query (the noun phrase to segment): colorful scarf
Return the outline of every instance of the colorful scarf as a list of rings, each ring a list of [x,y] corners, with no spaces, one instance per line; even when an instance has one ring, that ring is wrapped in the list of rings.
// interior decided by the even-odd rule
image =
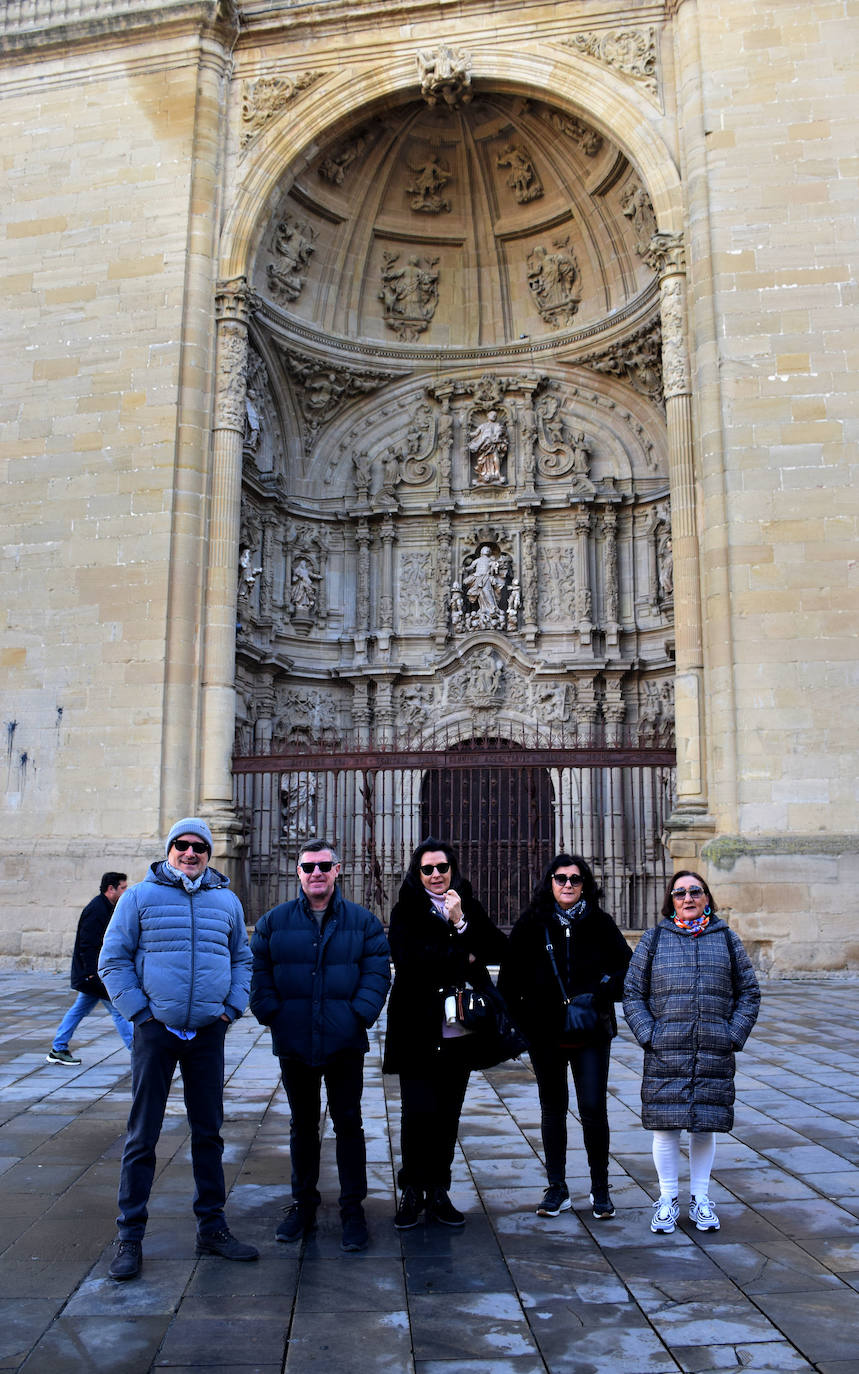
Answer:
[[[569,927],[587,911],[587,901],[583,896],[570,909],[564,910],[556,901],[554,914],[563,928]]]
[[[693,937],[701,934],[709,924],[710,918],[709,914],[687,920],[675,914],[673,920],[676,926],[685,933]]]

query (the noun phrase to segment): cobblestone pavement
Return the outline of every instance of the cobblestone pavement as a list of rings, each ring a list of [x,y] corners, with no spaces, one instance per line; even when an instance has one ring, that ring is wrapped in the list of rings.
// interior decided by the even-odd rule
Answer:
[[[349,1374],[649,1374],[737,1370],[859,1373],[859,980],[770,983],[765,988],[761,1019],[740,1061],[735,1132],[718,1140],[713,1195],[723,1225],[719,1233],[700,1234],[684,1218],[672,1236],[653,1236],[648,1229],[655,1174],[638,1112],[640,1053],[625,1028],[615,1045],[610,1087],[615,1220],[596,1223],[587,1204],[587,1173],[577,1122],[571,1121],[568,1176],[575,1210],[547,1221],[533,1214],[543,1189],[536,1086],[527,1060],[473,1077],[463,1114],[452,1195],[469,1217],[463,1234],[423,1223],[401,1236],[391,1226],[398,1127],[397,1083],[380,1073],[381,1027],[374,1035],[365,1096],[370,1182],[371,1247],[356,1256],[340,1252],[333,1143],[326,1123],[319,1232],[300,1247],[275,1244],[273,1232],[288,1194],[288,1114],[267,1035],[247,1016],[229,1032],[225,1130],[229,1220],[237,1235],[260,1246],[258,1265],[195,1258],[188,1139],[180,1092],[175,1086],[164,1125],[141,1280],[119,1285],[109,1280],[117,1174],[129,1097],[129,1059],[107,1015],[100,1010],[83,1021],[73,1046],[84,1062],[75,1069],[45,1063],[52,1033],[72,995],[61,975],[4,971],[0,980],[0,1369],[37,1374],[140,1374],[159,1369],[247,1374]]]

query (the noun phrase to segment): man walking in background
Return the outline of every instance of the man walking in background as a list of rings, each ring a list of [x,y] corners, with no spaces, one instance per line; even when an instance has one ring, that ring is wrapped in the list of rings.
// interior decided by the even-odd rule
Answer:
[[[106,989],[98,976],[98,962],[104,935],[118,900],[127,887],[127,874],[108,871],[102,876],[99,893],[82,911],[79,919],[71,964],[71,986],[79,995],[66,1013],[56,1032],[45,1061],[70,1066],[80,1065],[81,1060],[70,1053],[69,1043],[80,1022],[101,1003],[105,1004],[126,1047],[131,1050],[134,1029],[111,1003]]]

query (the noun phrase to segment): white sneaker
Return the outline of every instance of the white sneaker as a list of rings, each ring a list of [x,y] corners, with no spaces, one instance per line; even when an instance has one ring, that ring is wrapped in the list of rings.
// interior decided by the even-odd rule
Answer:
[[[669,1199],[665,1197],[661,1197],[654,1205],[654,1211],[650,1226],[651,1231],[655,1233],[669,1234],[674,1232],[676,1223],[679,1217],[680,1208],[678,1198]]]
[[[698,1230],[703,1232],[720,1230],[720,1223],[718,1217],[708,1197],[690,1200],[689,1217],[690,1221],[694,1222]]]

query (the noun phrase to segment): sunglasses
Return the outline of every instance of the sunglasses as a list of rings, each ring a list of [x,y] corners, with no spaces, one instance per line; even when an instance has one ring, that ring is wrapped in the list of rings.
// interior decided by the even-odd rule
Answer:
[[[560,886],[570,885],[571,887],[583,885],[583,879],[577,875],[568,875],[556,873],[552,875],[552,880]]]
[[[675,900],[681,900],[688,896],[694,898],[698,898],[704,895],[704,889],[699,886],[691,886],[687,889],[675,889],[669,895]]]
[[[447,874],[450,869],[450,862],[443,862],[436,864],[424,864],[420,865],[420,870],[423,875],[430,876],[437,871],[441,875]]]
[[[195,842],[175,841],[173,847],[181,854],[191,850],[197,855],[201,855],[209,852],[209,846],[203,842]]]
[[[327,873],[331,871],[334,866],[334,861],[317,861],[313,862],[303,862],[299,864],[299,867],[304,874],[309,875],[317,869],[322,873]]]

